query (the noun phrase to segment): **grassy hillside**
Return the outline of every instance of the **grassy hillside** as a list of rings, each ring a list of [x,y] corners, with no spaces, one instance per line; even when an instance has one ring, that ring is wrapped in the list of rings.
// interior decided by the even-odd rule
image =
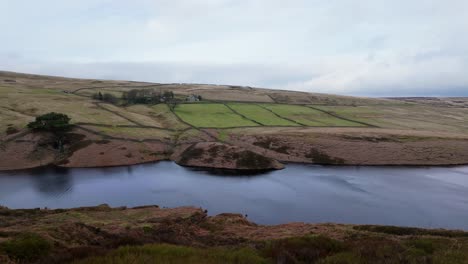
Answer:
[[[87,123],[89,128],[96,124],[96,129],[104,133],[115,130],[97,128],[101,125],[147,127],[155,127],[174,130],[182,130],[192,126],[199,128],[251,127],[256,126],[263,130],[270,126],[311,127],[362,127],[371,126],[394,129],[427,130],[465,133],[468,129],[468,110],[464,104],[445,108],[425,102],[418,104],[416,100],[410,101],[347,97],[341,96],[261,89],[247,87],[189,84],[156,84],[120,81],[90,80],[18,74],[0,71],[0,124],[2,128],[0,135],[5,135],[7,126],[20,130],[36,116],[52,111],[65,113],[71,117],[74,123]],[[120,98],[123,92],[133,89],[149,89],[155,91],[173,91],[177,97],[184,99],[186,95],[193,94],[201,95],[203,99],[201,103],[180,104],[171,112],[165,104],[149,105],[128,105],[103,103],[92,99],[92,95],[99,92],[112,94]],[[146,133],[139,133],[143,139],[150,135],[150,131]],[[122,130],[120,132],[134,134],[131,130]]]
[[[116,157],[94,145],[79,155],[80,162],[71,163],[85,165],[88,161],[86,157],[98,153],[104,162],[115,161],[111,164],[132,164],[145,161],[164,159],[173,154],[178,155],[190,144],[207,141],[235,145],[278,160],[287,162],[326,163],[382,165],[445,165],[464,164],[468,162],[468,152],[464,151],[468,138],[468,101],[463,98],[402,98],[394,99],[366,98],[222,85],[192,84],[165,84],[122,81],[75,79],[4,72],[0,72],[0,147],[15,160],[22,160],[20,168],[34,166],[30,162],[30,156],[38,157],[34,164],[49,163],[56,154],[49,151],[47,155],[36,155],[42,146],[39,139],[33,140],[24,135],[26,125],[36,117],[49,112],[57,112],[67,114],[80,134],[86,133],[88,139],[72,150],[85,148],[94,141],[104,140],[118,140],[112,144],[133,144],[132,150],[123,157]],[[125,96],[136,90],[158,98],[143,102],[129,102]],[[140,149],[134,142],[159,142],[166,146],[159,146],[155,154],[147,151],[147,147]],[[4,161],[0,168],[13,168],[10,161]],[[193,96],[202,97],[202,101],[186,100]],[[166,93],[173,94],[173,98],[160,98]],[[12,145],[11,141],[16,139],[23,144]],[[100,94],[113,100],[99,99]],[[6,149],[5,142],[10,142],[10,147]],[[149,154],[139,158],[141,153]],[[270,138],[261,139],[259,135]],[[102,163],[91,163],[96,166]]]

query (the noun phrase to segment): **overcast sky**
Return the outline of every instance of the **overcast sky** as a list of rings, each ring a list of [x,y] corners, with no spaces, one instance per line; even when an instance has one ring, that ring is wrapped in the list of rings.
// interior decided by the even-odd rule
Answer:
[[[184,82],[230,84],[342,94],[376,96],[441,95],[468,96],[468,0],[462,0],[131,0],[40,0],[0,0],[0,70],[5,70],[76,77],[120,79],[160,82]]]

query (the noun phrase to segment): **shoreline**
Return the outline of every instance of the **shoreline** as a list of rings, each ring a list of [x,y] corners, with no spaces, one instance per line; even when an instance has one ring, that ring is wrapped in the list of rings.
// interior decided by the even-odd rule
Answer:
[[[27,172],[33,170],[38,170],[51,168],[54,169],[62,169],[66,170],[71,169],[97,169],[118,168],[122,168],[143,165],[149,165],[156,164],[160,162],[171,162],[181,167],[197,171],[218,172],[222,175],[238,174],[241,175],[254,175],[258,174],[260,175],[266,173],[284,169],[289,165],[319,166],[324,167],[340,167],[344,168],[359,167],[370,167],[409,168],[455,168],[468,166],[468,163],[454,164],[444,165],[446,164],[422,165],[412,165],[404,164],[400,165],[396,164],[381,165],[353,164],[322,164],[299,162],[282,162],[285,166],[281,169],[260,169],[256,170],[248,169],[227,169],[205,166],[206,167],[188,166],[181,165],[171,159],[161,159],[163,160],[149,161],[131,164],[100,166],[66,167],[54,164],[49,164],[33,167],[14,169],[0,169],[0,173],[10,173]]]
[[[468,139],[447,138],[443,139],[419,138],[408,141],[389,140],[388,138],[373,139],[352,137],[347,134],[311,134],[313,139],[295,135],[282,134],[257,136],[253,135],[233,135],[225,142],[202,140],[194,142],[181,142],[176,145],[166,142],[127,141],[120,139],[110,139],[104,140],[100,137],[84,131],[72,131],[70,142],[66,147],[65,153],[59,153],[50,147],[39,144],[47,134],[24,133],[15,141],[5,142],[0,152],[3,156],[0,160],[0,171],[4,172],[26,169],[33,169],[52,164],[59,167],[74,168],[99,168],[129,166],[160,161],[172,161],[182,166],[205,169],[226,169],[240,172],[245,171],[259,172],[274,169],[281,169],[289,164],[303,164],[331,166],[345,166],[438,167],[468,166]]]
[[[51,213],[61,213],[69,211],[120,211],[133,210],[152,209],[165,210],[169,211],[183,209],[188,209],[202,212],[206,217],[231,216],[241,217],[242,218],[256,226],[279,226],[292,224],[321,225],[357,226],[383,226],[392,227],[411,228],[425,230],[446,230],[466,232],[468,238],[468,228],[454,228],[432,227],[427,227],[412,225],[387,225],[383,224],[361,223],[331,222],[327,221],[321,222],[297,221],[290,221],[282,223],[270,224],[262,224],[254,223],[253,220],[249,220],[247,215],[233,212],[228,212],[212,214],[207,210],[202,207],[192,205],[169,207],[150,204],[147,204],[135,206],[127,206],[123,205],[119,206],[111,206],[107,204],[101,204],[97,205],[72,207],[56,207],[58,208],[44,207],[18,208],[11,208],[7,206],[0,205],[0,214],[5,211],[18,212],[23,211]]]

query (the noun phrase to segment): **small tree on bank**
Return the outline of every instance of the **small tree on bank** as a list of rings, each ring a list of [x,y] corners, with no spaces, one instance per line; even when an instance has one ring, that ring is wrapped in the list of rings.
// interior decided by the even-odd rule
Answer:
[[[70,123],[70,119],[67,115],[59,113],[52,112],[36,117],[35,121],[29,123],[27,128],[37,131],[43,131],[50,132],[54,135],[55,139],[55,143],[58,149],[62,152],[63,150],[63,144],[64,136],[67,131],[71,129],[72,125]]]
[[[176,107],[180,102],[178,99],[174,98],[172,99],[171,99],[166,102],[171,111],[174,111]]]
[[[117,104],[119,100],[115,95],[109,93],[105,93],[103,94],[100,92],[99,92],[92,95],[92,98],[96,100],[102,101],[113,104]]]

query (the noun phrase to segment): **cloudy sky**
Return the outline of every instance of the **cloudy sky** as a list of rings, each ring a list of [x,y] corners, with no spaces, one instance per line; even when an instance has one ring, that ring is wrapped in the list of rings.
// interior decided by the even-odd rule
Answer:
[[[379,96],[437,95],[468,96],[468,0],[227,0],[40,0],[0,0],[0,70],[5,70],[76,77],[124,79],[159,82],[187,82],[229,84],[354,95]]]

